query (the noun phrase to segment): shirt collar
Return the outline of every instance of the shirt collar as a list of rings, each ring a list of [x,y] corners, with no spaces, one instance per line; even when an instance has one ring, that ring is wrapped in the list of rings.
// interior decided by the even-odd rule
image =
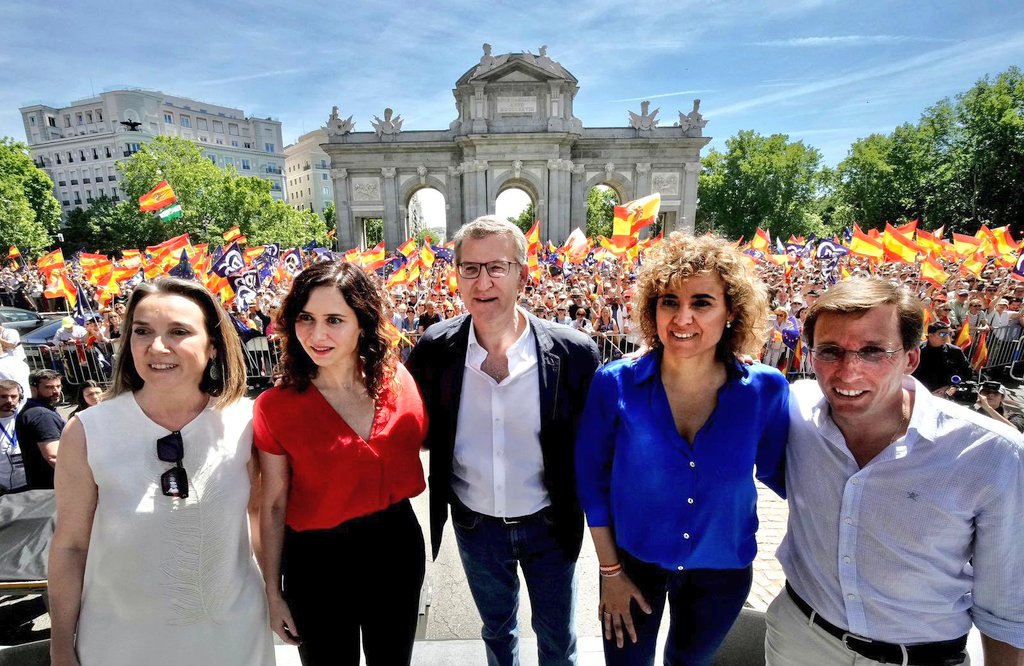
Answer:
[[[939,412],[942,406],[936,402],[942,399],[933,396],[918,380],[908,374],[902,378],[901,387],[914,394],[914,403],[907,428],[907,432],[900,442],[901,451],[895,457],[903,457],[911,452],[918,438],[934,442],[937,434]],[[842,433],[829,415],[829,405],[822,391],[821,397],[811,409],[811,418],[821,433],[832,432],[842,440]]]
[[[524,311],[517,307],[517,316],[522,316],[525,322],[524,330],[510,348],[507,350],[506,355],[509,360],[513,360],[517,358],[524,359],[532,358],[530,341],[532,341],[531,328],[529,318]],[[467,361],[470,357],[483,355],[484,357],[488,353],[479,343],[475,332],[475,328],[470,321],[467,353]]]

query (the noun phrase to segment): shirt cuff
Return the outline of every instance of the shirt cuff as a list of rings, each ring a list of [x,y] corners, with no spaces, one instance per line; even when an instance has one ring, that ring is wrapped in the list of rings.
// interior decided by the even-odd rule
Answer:
[[[993,639],[1007,643],[1019,649],[1024,649],[1024,623],[1005,619],[994,615],[974,605],[971,612],[975,625],[981,633]]]

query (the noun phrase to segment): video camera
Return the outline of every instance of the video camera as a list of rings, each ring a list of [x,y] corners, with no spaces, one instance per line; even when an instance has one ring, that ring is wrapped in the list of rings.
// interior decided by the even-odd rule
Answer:
[[[974,381],[963,381],[958,375],[954,375],[951,379],[953,391],[951,395],[947,394],[950,399],[954,402],[966,405],[974,405],[978,400],[980,388],[979,383]]]

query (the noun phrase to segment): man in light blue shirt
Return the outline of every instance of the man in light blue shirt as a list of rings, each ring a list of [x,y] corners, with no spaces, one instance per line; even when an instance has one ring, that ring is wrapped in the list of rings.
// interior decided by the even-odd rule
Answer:
[[[986,666],[1024,663],[1024,441],[1016,431],[964,407],[935,397],[909,375],[919,363],[923,313],[919,302],[907,292],[880,279],[848,280],[829,290],[810,310],[804,327],[817,381],[797,382],[792,388],[785,483],[791,509],[787,534],[777,554],[787,577],[786,588],[768,609],[766,649],[768,666],[829,666],[833,664],[968,664],[964,647],[972,622],[981,632]]]

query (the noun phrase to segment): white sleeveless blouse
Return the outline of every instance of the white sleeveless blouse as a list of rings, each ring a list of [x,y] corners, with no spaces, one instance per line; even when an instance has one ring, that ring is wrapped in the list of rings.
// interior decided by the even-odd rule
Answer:
[[[244,399],[220,411],[210,406],[181,430],[190,495],[186,500],[163,496],[159,476],[174,465],[157,459],[156,441],[170,432],[147,417],[129,392],[79,413],[87,438],[87,459],[99,490],[86,565],[76,646],[82,666],[193,665],[273,666],[275,660],[263,582],[251,551],[246,507],[251,493],[247,468],[252,446],[252,401]]]

